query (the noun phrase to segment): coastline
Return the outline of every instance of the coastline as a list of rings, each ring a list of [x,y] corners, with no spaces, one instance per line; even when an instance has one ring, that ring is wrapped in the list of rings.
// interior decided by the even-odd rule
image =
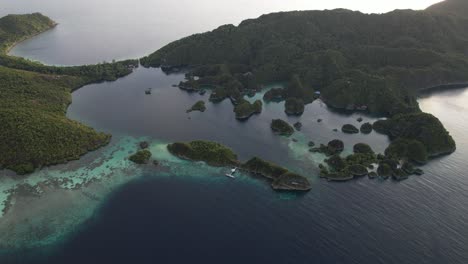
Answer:
[[[6,46],[4,50],[2,52],[4,55],[12,57],[17,57],[9,54],[11,51],[13,49],[18,45],[23,42],[35,37],[41,34],[54,29],[60,24],[55,22],[54,23],[53,25],[52,25],[47,29],[43,31],[27,36],[26,36],[15,42]]]

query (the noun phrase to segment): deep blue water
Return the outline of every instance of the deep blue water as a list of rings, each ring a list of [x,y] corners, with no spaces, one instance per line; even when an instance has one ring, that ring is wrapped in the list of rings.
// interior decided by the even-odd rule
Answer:
[[[386,138],[375,133],[369,136],[337,134],[331,131],[344,123],[356,123],[357,115],[346,115],[332,112],[319,102],[307,106],[306,113],[299,119],[285,116],[281,105],[268,104],[261,115],[253,117],[249,122],[235,122],[231,104],[227,101],[217,105],[207,104],[207,113],[190,113],[190,120],[184,110],[203,97],[196,94],[189,94],[172,87],[182,77],[176,75],[166,76],[156,69],[138,69],[135,73],[115,82],[87,86],[75,92],[68,116],[101,130],[127,136],[146,136],[152,139],[166,141],[202,139],[216,140],[233,148],[244,160],[256,154],[309,176],[314,185],[312,191],[303,195],[276,193],[261,181],[255,182],[236,180],[211,181],[180,174],[161,178],[154,172],[147,172],[139,178],[124,186],[107,198],[95,215],[67,239],[50,248],[9,254],[0,263],[200,263],[356,263],[363,264],[386,263],[411,264],[468,263],[468,174],[465,169],[468,156],[467,115],[468,89],[442,93],[420,100],[421,107],[440,118],[457,142],[458,150],[453,155],[440,158],[424,167],[426,175],[399,182],[362,179],[346,183],[331,183],[317,179],[317,157],[305,156],[300,150],[300,145],[311,139],[320,144],[340,136],[349,147],[360,141],[370,142],[375,150],[382,151],[388,142]],[[84,62],[120,57],[131,57],[138,46],[131,46],[132,51],[119,53],[123,49],[117,44],[101,57],[87,54],[78,48],[76,53],[54,51],[44,47],[51,43],[66,50],[71,41],[65,36],[73,34],[78,12],[68,21],[62,16],[64,29],[60,29],[17,48],[18,53],[51,63],[72,64],[80,56]],[[294,135],[301,141],[296,144],[273,135],[268,126],[271,119],[279,117],[293,122],[300,120],[305,124],[301,135]],[[153,86],[153,96],[144,96],[144,90]],[[45,45],[37,54],[34,45]],[[207,173],[206,179],[220,176]],[[86,32],[90,24],[85,23],[82,29]],[[106,41],[112,40],[113,36],[104,35]],[[324,118],[324,123],[316,123],[317,118]],[[174,29],[173,35],[185,33]]]

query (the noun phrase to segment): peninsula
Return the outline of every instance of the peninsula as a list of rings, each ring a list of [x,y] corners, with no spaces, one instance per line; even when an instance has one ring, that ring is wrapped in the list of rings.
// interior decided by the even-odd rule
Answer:
[[[88,152],[101,147],[109,143],[111,135],[98,132],[89,127],[65,117],[66,110],[71,101],[71,92],[87,84],[105,81],[112,81],[131,73],[133,68],[138,66],[138,62],[134,60],[94,65],[63,67],[49,66],[24,59],[7,55],[8,50],[17,43],[40,33],[54,28],[57,24],[49,18],[38,13],[26,15],[10,15],[0,18],[0,119],[2,123],[0,127],[0,167],[12,170],[19,174],[25,174],[33,172],[37,168],[62,163],[77,159]]]

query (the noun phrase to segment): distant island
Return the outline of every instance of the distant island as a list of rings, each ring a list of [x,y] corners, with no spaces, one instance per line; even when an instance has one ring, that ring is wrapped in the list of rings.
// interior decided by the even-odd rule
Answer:
[[[359,111],[389,118],[373,125],[376,131],[388,135],[392,143],[385,152],[385,159],[401,165],[394,167],[393,174],[404,162],[425,163],[429,159],[454,152],[456,148],[456,143],[437,118],[420,110],[417,100],[420,91],[430,87],[453,83],[466,83],[468,79],[468,58],[465,53],[468,36],[468,1],[449,0],[422,11],[398,10],[384,14],[367,14],[341,9],[322,11],[300,11],[275,13],[243,21],[239,26],[225,25],[210,32],[193,35],[171,43],[150,55],[141,59],[141,64],[146,67],[160,67],[167,73],[184,68],[188,69],[187,79],[179,85],[197,90],[203,87],[211,87],[217,101],[229,98],[235,107],[242,100],[244,95],[260,90],[263,85],[274,82],[287,82],[286,87],[268,91],[263,98],[268,101],[285,101],[285,113],[293,115],[302,115],[305,105],[319,98],[332,108],[347,111]],[[288,135],[294,133],[291,126],[277,119],[271,127],[277,134]],[[369,134],[372,130],[372,124],[366,123],[360,129],[350,125],[343,126],[343,132]],[[340,169],[329,166],[334,174],[349,176]]]
[[[57,24],[46,16],[37,13],[26,15],[10,15],[0,18],[0,155],[0,167],[12,170],[19,174],[26,174],[44,166],[58,164],[77,159],[88,152],[103,146],[109,143],[111,135],[97,132],[91,128],[65,117],[66,110],[71,101],[71,92],[87,84],[105,81],[112,81],[131,73],[133,68],[138,66],[138,61],[132,60],[120,62],[71,67],[64,67],[48,66],[21,58],[8,56],[7,52],[16,44],[30,37],[54,28]]]

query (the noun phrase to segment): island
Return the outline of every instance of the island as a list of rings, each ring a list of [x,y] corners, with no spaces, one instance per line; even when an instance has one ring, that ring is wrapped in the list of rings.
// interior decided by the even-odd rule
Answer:
[[[71,92],[85,85],[105,81],[111,81],[129,74],[138,66],[138,61],[134,60],[93,65],[64,67],[49,66],[17,57],[8,56],[7,52],[16,44],[26,39],[55,27],[56,23],[42,14],[36,13],[25,15],[10,15],[0,18],[0,119],[2,123],[0,127],[0,168],[8,169],[20,174],[28,174],[41,167],[63,163],[78,159],[83,155],[110,143],[111,135],[98,132],[93,129],[78,122],[68,119],[65,114],[67,108],[71,103]]]
[[[360,132],[364,134],[370,134],[373,130],[373,125],[367,122],[363,124],[362,124],[360,128]]]
[[[278,191],[308,191],[311,189],[311,185],[307,178],[298,174],[291,172],[284,168],[256,157],[255,157],[244,163],[237,160],[237,155],[229,148],[215,142],[205,141],[193,141],[188,143],[182,142],[178,142],[167,145],[167,148],[171,154],[184,160],[197,161],[202,161],[212,166],[219,167],[235,166],[246,172],[262,177],[269,181],[272,188]]]
[[[237,120],[247,120],[252,116],[255,114],[260,114],[262,111],[263,104],[261,100],[256,100],[253,104],[248,101],[244,99],[240,99],[240,102],[237,103],[234,108],[235,115]]]
[[[214,142],[204,141],[199,140],[186,143],[182,142],[178,142],[171,144],[167,146],[168,151],[175,156],[180,157],[178,158],[194,161],[203,161],[212,166],[218,167],[231,166],[235,166],[239,165],[236,154],[230,149],[218,143]]]
[[[287,137],[291,136],[294,132],[294,129],[290,124],[283,120],[279,119],[273,119],[271,123],[271,128],[274,133],[283,136],[287,136]]]
[[[187,110],[186,109],[186,113],[189,113],[194,111],[205,112],[206,110],[205,102],[201,100],[199,101],[197,101],[192,107]]]
[[[145,150],[141,150],[134,154],[129,157],[129,160],[137,164],[147,164],[149,161],[152,155],[152,154],[149,150],[143,149]]]
[[[344,133],[351,134],[355,134],[359,133],[359,129],[353,125],[351,124],[345,124],[344,126],[343,124],[342,131]]]

